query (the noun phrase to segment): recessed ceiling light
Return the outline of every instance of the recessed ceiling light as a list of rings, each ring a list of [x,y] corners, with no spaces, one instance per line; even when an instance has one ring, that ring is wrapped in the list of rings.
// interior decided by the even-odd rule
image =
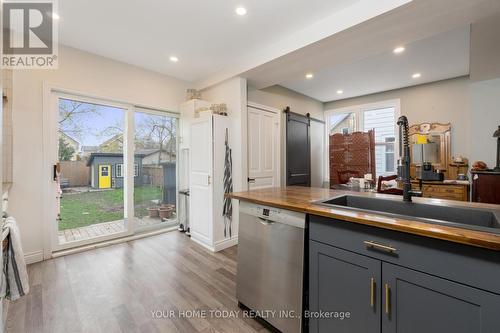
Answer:
[[[305,75],[306,79],[311,79],[315,76],[311,73],[308,73]]]
[[[170,56],[169,60],[172,62],[178,62],[179,61],[178,57],[174,56]]]
[[[421,77],[421,73],[414,73],[412,76],[412,78],[416,79]]]
[[[343,90],[337,90],[337,94],[340,94],[338,95],[343,94]]]
[[[247,11],[245,7],[237,7],[235,10],[236,14],[240,16],[243,16],[247,14]]]
[[[399,54],[405,51],[405,47],[401,46],[400,47],[396,47],[393,51],[393,53],[398,54]]]

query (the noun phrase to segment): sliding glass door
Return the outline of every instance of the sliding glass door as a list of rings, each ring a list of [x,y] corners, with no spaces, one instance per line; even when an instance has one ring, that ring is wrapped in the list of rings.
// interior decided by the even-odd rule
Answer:
[[[177,131],[178,121],[174,114],[138,108],[131,105],[115,103],[65,94],[54,94],[52,101],[57,111],[54,143],[57,151],[53,154],[57,161],[54,167],[52,189],[55,193],[55,220],[53,250],[59,250],[117,238],[152,229],[175,226],[177,222]]]
[[[177,122],[177,118],[168,115],[141,110],[135,112],[134,117],[135,128],[134,177],[134,214],[136,225],[136,230],[140,230],[177,225]]]

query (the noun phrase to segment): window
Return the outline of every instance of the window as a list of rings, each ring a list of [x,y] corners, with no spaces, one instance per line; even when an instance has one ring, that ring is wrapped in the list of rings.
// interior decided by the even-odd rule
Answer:
[[[326,130],[326,155],[329,156],[329,135],[337,133],[348,134],[357,131],[368,131],[373,129],[375,131],[376,177],[381,175],[394,174],[396,171],[396,150],[397,140],[396,135],[397,131],[396,126],[396,121],[399,116],[399,100],[390,100],[372,104],[360,105],[327,111],[325,113],[325,118],[327,123]],[[329,159],[326,159],[325,171],[326,169],[325,179],[329,180]]]
[[[123,164],[116,164],[116,177],[120,178],[124,177],[123,166]],[[134,165],[134,177],[138,177],[139,175],[139,167],[137,163],[135,164]]]
[[[121,178],[123,177],[123,164],[116,164],[116,177]]]
[[[363,131],[366,132],[373,129],[375,132],[375,148],[376,170],[377,176],[394,172],[395,168],[394,152],[395,134],[395,107],[386,107],[388,108],[371,109],[373,110],[362,111],[363,122],[364,126]]]

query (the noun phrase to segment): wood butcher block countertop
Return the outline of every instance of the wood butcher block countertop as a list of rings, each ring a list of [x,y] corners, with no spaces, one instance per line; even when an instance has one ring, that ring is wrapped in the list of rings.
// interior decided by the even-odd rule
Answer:
[[[258,190],[254,190],[229,194],[232,198],[264,205],[321,216],[387,229],[423,236],[474,246],[500,251],[500,234],[486,232],[409,220],[377,214],[361,212],[347,209],[335,208],[314,204],[313,202],[330,198],[341,195],[368,196],[393,200],[402,200],[401,196],[388,195],[373,193],[358,193],[320,188],[312,188],[293,186],[289,187],[273,188]],[[500,209],[500,205],[485,204],[426,198],[412,198],[415,203],[425,203],[447,207]]]

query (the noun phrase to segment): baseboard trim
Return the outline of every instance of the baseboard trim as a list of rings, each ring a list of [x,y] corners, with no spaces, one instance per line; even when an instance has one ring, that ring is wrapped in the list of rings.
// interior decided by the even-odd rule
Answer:
[[[210,246],[202,241],[202,240],[197,239],[192,232],[191,236],[191,240],[199,245],[212,252],[216,252],[214,248],[215,247]]]
[[[216,242],[213,246],[207,244],[201,240],[196,238],[197,237],[193,237],[193,233],[191,239],[191,240],[198,244],[199,245],[212,252],[218,252],[225,249],[233,246],[237,244],[238,242],[238,237],[236,236]]]
[[[24,257],[26,264],[30,264],[38,262],[43,261],[43,251],[33,251],[35,252],[26,253]]]
[[[217,252],[223,250],[230,247],[234,246],[238,244],[238,236],[234,236],[234,237],[220,241],[216,242],[214,248],[216,253]]]

